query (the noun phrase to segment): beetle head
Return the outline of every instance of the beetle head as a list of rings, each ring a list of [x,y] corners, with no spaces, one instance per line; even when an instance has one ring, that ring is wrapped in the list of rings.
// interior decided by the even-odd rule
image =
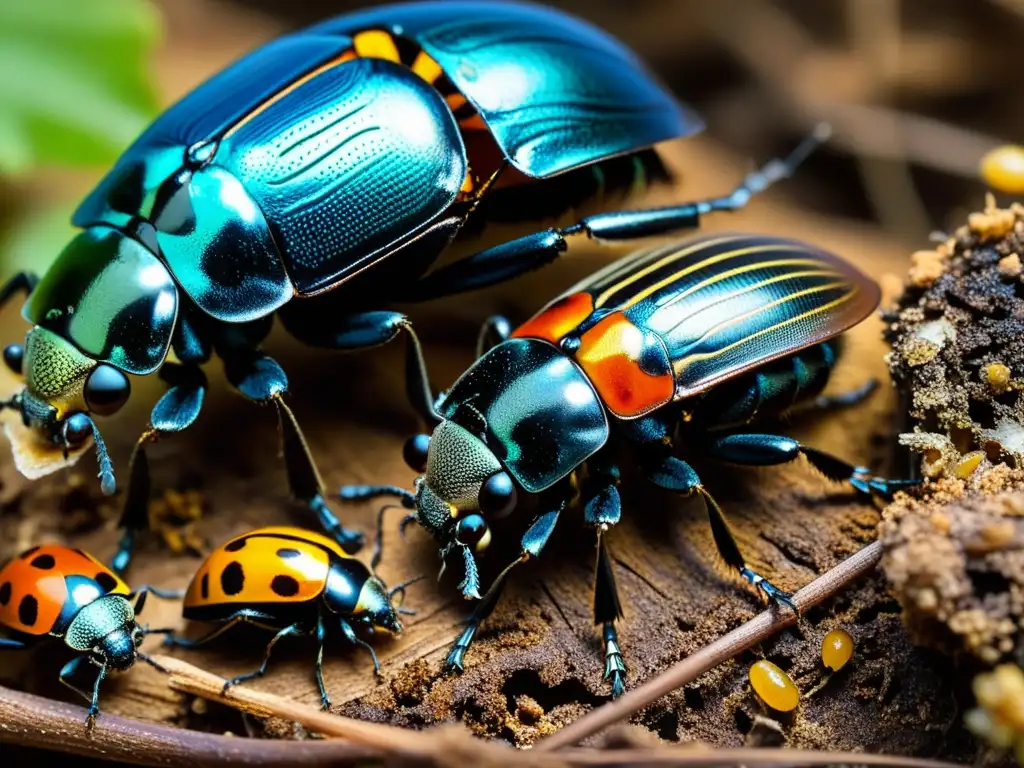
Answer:
[[[356,605],[353,611],[353,619],[357,622],[369,625],[375,629],[384,629],[394,633],[400,633],[403,629],[395,608],[385,586],[381,580],[375,576],[370,576],[363,584],[359,592]]]
[[[121,408],[131,394],[128,374],[145,375],[159,368],[167,356],[178,308],[178,292],[167,268],[143,241],[128,233],[108,226],[91,226],[75,236],[31,292],[21,314],[33,325],[23,344],[7,346],[2,357],[10,368],[25,377],[25,389],[6,404],[20,411],[24,424],[42,435],[44,444],[59,448],[66,454],[93,437],[100,460],[103,492],[114,493],[113,471],[91,415],[108,416]]]
[[[428,444],[424,476],[416,481],[416,519],[439,543],[442,560],[460,552],[466,574],[460,587],[467,598],[479,598],[479,586],[474,555],[484,552],[491,540],[489,521],[509,514],[515,507],[517,491],[514,483],[500,462],[482,439],[466,428],[449,420],[443,420],[435,429]]]
[[[66,457],[70,451],[83,447],[89,438],[93,437],[100,464],[102,489],[106,494],[114,493],[114,479],[104,443],[90,414],[109,415],[120,409],[130,396],[130,382],[125,374],[113,366],[91,359],[53,331],[37,326],[27,333],[24,348],[12,344],[4,350],[4,360],[15,373],[24,374],[25,388],[6,404],[20,412],[23,424],[36,432],[46,444],[61,450]]]

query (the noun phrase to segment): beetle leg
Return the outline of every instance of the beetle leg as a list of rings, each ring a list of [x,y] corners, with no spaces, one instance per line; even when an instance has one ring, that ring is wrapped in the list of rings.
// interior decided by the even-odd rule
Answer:
[[[315,668],[316,679],[321,699],[321,709],[325,711],[330,709],[330,700],[324,682],[322,665],[326,633],[326,628],[322,611],[317,614],[316,637],[318,645],[318,651]]]
[[[292,411],[283,399],[289,385],[287,375],[276,361],[256,349],[237,348],[224,355],[225,370],[229,381],[243,397],[260,404],[272,403],[277,411],[282,438],[284,461],[290,488],[294,496],[305,503],[318,517],[321,525],[347,552],[352,553],[363,547],[363,533],[345,528],[326,502],[324,486],[305,438]]]
[[[402,313],[390,311],[370,311],[341,317],[333,320],[330,328],[319,327],[314,330],[291,328],[291,333],[301,340],[316,347],[342,351],[351,351],[371,348],[391,342],[404,331],[407,337],[406,358],[406,389],[408,400],[420,418],[432,429],[441,421],[434,407],[434,396],[420,342],[409,319]]]
[[[786,605],[796,611],[796,606],[791,599],[791,594],[779,589],[748,567],[730,530],[724,514],[710,493],[704,488],[696,471],[687,463],[669,454],[648,469],[648,477],[656,485],[662,488],[689,496],[696,493],[702,496],[706,507],[716,547],[726,564],[736,569],[741,577],[764,593],[772,601]]]
[[[94,726],[96,718],[99,713],[98,703],[100,687],[107,674],[108,668],[106,664],[102,665],[94,682],[91,693],[75,686],[69,679],[89,657],[82,655],[73,659],[62,668],[59,674],[59,682],[78,693],[90,702],[86,723],[86,728],[91,731]]]
[[[374,650],[372,646],[357,636],[351,625],[344,619],[339,619],[339,623],[343,633],[348,641],[365,649],[369,652],[373,663],[376,675],[380,677],[380,665]]]
[[[515,560],[503,569],[477,604],[469,618],[466,627],[456,640],[446,658],[444,665],[446,671],[463,671],[464,657],[483,621],[492,613],[500,598],[508,575],[512,569],[533,557],[539,556],[554,530],[561,512],[567,504],[563,498],[556,508],[538,515],[524,535],[521,542],[522,550],[520,557]]]
[[[257,670],[239,675],[229,680],[226,680],[221,691],[222,696],[226,695],[230,687],[254,678],[261,677],[265,674],[273,649],[278,641],[284,637],[292,635],[299,635],[306,634],[301,627],[300,623],[297,622],[278,631],[271,639],[266,647],[261,665]]]
[[[165,436],[183,431],[194,423],[201,411],[207,386],[206,376],[197,365],[177,365],[169,362],[160,370],[160,377],[171,385],[152,410],[149,425],[137,441],[130,464],[129,482],[119,526],[123,531],[118,550],[112,561],[112,570],[121,576],[129,566],[137,532],[149,528],[149,504],[151,489],[146,445]]]
[[[502,315],[491,315],[482,325],[479,331],[476,348],[476,357],[479,358],[496,345],[508,339],[512,331],[512,327],[508,318]]]
[[[584,522],[596,530],[597,540],[594,597],[594,623],[601,626],[605,653],[604,680],[611,682],[613,699],[624,693],[624,681],[627,670],[623,660],[614,621],[622,617],[621,604],[604,534],[621,520],[621,500],[617,488],[620,472],[616,464],[603,460],[603,455],[599,453],[588,465],[595,476],[600,479],[602,485],[586,503],[584,509]]]
[[[886,479],[873,476],[868,468],[853,465],[829,454],[803,445],[792,438],[766,434],[733,434],[714,439],[709,446],[709,452],[716,458],[733,463],[754,466],[776,465],[792,461],[802,454],[819,471],[829,479],[839,482],[849,482],[856,490],[868,495],[878,495],[886,499],[899,489],[918,484],[918,480],[902,479]]]
[[[878,380],[873,378],[867,380],[860,386],[852,390],[831,395],[820,395],[812,401],[813,407],[818,410],[835,410],[854,406],[862,402],[876,390],[879,384]]]
[[[15,274],[0,287],[0,308],[15,295],[20,292],[24,292],[26,296],[31,294],[40,279],[38,275],[32,272],[26,272],[22,271]]]
[[[597,556],[595,578],[594,609],[594,618],[595,624],[603,625],[602,634],[605,655],[604,680],[612,682],[612,698],[618,698],[624,691],[624,682],[627,671],[621,652],[615,622],[622,614],[620,601],[606,542],[602,531],[598,529],[597,540]]]
[[[0,651],[5,650],[26,650],[30,648],[30,644],[19,640],[8,638],[0,638]]]
[[[599,241],[617,241],[656,236],[699,227],[703,215],[720,211],[734,212],[744,207],[752,197],[790,175],[830,134],[829,126],[819,126],[784,159],[775,158],[746,177],[732,192],[718,197],[660,208],[609,212],[592,215],[564,228],[551,228],[506,242],[459,260],[426,275],[415,284],[406,299],[419,301],[481,288],[508,280],[548,264],[563,254],[568,248],[566,237],[580,234]]]
[[[201,637],[194,639],[183,638],[175,634],[168,635],[164,640],[164,645],[185,648],[196,648],[213,640],[239,624],[244,623],[253,624],[257,626],[265,627],[257,620],[261,619],[269,621],[273,620],[273,616],[249,609],[241,609],[230,616],[222,623]]]

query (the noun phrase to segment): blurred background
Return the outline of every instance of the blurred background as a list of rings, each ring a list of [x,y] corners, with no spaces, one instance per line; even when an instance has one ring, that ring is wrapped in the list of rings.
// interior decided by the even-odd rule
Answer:
[[[796,179],[771,194],[800,211],[875,228],[909,248],[923,247],[929,232],[953,226],[982,202],[984,187],[976,176],[979,158],[996,144],[1020,141],[1024,115],[1021,79],[1016,76],[1024,24],[1023,0],[714,0],[561,0],[550,3],[585,17],[612,31],[637,51],[679,96],[703,112],[709,127],[696,146],[730,151],[741,163],[759,161],[788,148],[813,121],[826,118],[837,129],[833,143],[809,162]],[[157,111],[229,61],[276,34],[331,15],[374,4],[374,0],[94,0],[33,0],[0,4],[0,267],[5,275],[22,266],[42,270],[68,237],[70,211],[88,188]],[[713,193],[746,169],[740,166],[718,185],[699,164],[700,179],[684,188]],[[813,239],[813,231],[789,233]]]

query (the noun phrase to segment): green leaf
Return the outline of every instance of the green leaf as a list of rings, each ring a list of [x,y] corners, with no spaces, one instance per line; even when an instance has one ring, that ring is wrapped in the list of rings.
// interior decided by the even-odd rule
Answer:
[[[149,59],[159,31],[158,15],[147,0],[0,0],[0,173],[19,174],[39,165],[109,165],[146,126],[157,111],[157,100],[151,83]]]
[[[41,274],[48,268],[76,233],[70,222],[75,206],[74,202],[29,209],[22,212],[0,238],[0,249],[2,274],[10,276],[19,271],[27,270]]]

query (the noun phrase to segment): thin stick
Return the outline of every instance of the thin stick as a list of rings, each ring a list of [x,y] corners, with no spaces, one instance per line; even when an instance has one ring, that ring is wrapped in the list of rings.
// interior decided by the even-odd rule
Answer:
[[[311,766],[363,760],[380,755],[379,751],[340,741],[293,741],[257,740],[204,733],[173,727],[139,722],[101,712],[92,733],[85,728],[86,709],[82,707],[0,687],[0,742],[138,765],[156,765],[171,768],[210,768],[231,765],[277,768]]]
[[[297,722],[310,730],[323,735],[341,738],[362,746],[409,757],[430,757],[436,750],[436,739],[424,732],[405,730],[398,731],[395,727],[334,715],[313,707],[243,685],[234,686],[222,695],[225,679],[177,658],[161,655],[153,658],[169,672],[168,684],[172,689],[191,694],[238,709],[261,718],[276,716]]]
[[[548,751],[575,744],[612,724],[625,719],[670,692],[691,682],[701,675],[796,622],[796,615],[790,610],[771,608],[676,664],[641,686],[627,692],[621,697],[592,711],[573,723],[535,745],[533,752]],[[794,594],[793,600],[802,611],[830,597],[854,580],[874,569],[882,556],[881,542],[873,542]]]

